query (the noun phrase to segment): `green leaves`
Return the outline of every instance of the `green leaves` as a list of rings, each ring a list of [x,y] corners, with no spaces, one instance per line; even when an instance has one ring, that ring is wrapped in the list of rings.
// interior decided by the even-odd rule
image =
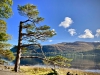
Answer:
[[[0,33],[0,41],[6,41],[11,38],[10,37],[8,34],[4,33]]]
[[[0,43],[0,49],[2,50],[6,50],[10,49],[11,45],[7,43],[1,42]]]
[[[9,50],[1,50],[0,48],[0,55],[1,53],[2,57],[7,58],[7,59],[12,61],[13,59],[14,61],[15,57],[13,53]]]
[[[6,32],[6,22],[4,20],[0,20],[0,32]]]
[[[1,43],[0,41],[0,56],[7,58],[10,60],[14,60],[15,56],[13,54],[10,50],[11,45],[7,43],[3,43],[5,42]]]
[[[0,18],[9,18],[12,14],[12,8],[11,7],[13,3],[12,0],[0,0]]]
[[[46,25],[38,27],[35,29],[40,30],[46,30],[50,29],[50,27]]]
[[[33,19],[37,18],[37,17],[39,13],[35,5],[29,4],[27,4],[23,6],[18,5],[18,10],[20,15],[28,17],[29,19]]]
[[[10,60],[11,60],[11,61],[15,59],[15,57],[13,53],[9,50],[5,50],[5,55],[4,56]]]
[[[29,27],[28,26],[24,26],[24,29],[25,27],[28,27],[26,28],[26,34],[24,34],[24,37],[31,37],[34,38],[34,40],[41,40],[44,41],[47,40],[48,38],[52,37],[57,34],[56,33],[55,30],[50,30],[50,27],[46,25],[41,26],[37,27],[33,25],[33,27],[32,27],[33,29],[28,28],[30,27],[30,24]],[[31,25],[32,26],[32,25]],[[32,40],[33,40],[33,39]]]
[[[0,3],[6,3],[10,6],[12,6],[13,2],[12,0],[0,0]]]
[[[10,60],[14,60],[14,56],[12,52],[10,50],[11,45],[5,42],[7,41],[12,38],[10,37],[12,36],[9,36],[6,32],[7,27],[6,22],[2,19],[6,19],[9,18],[12,14],[12,8],[11,7],[13,3],[12,0],[0,0],[0,56],[8,58]]]
[[[0,20],[0,41],[7,41],[8,40],[10,36],[7,34],[6,33],[6,22],[4,20]]]
[[[34,22],[38,23],[44,20],[45,19],[41,17],[37,17]]]

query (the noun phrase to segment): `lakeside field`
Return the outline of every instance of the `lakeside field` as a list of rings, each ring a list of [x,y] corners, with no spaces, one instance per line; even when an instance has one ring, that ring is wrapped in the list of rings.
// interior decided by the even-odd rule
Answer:
[[[21,66],[20,69],[21,69],[20,72],[16,73],[13,71],[13,67],[15,66],[6,66],[0,65],[0,75],[46,75],[51,72],[52,72],[51,68],[47,67],[41,67],[27,66]],[[100,73],[87,72],[80,70],[76,69],[64,68],[57,68],[56,71],[57,71],[59,75],[66,75],[67,72],[69,72],[73,74],[74,75],[78,74],[79,75],[100,75]]]

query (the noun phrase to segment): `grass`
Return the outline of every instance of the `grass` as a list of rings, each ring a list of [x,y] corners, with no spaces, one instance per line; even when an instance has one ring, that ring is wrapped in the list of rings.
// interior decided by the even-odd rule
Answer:
[[[37,67],[25,66],[21,66],[21,72],[23,72],[27,74],[28,75],[43,75],[49,72],[50,72],[50,68],[43,68]]]
[[[53,71],[49,68],[43,67],[39,67],[25,66],[21,66],[21,72],[23,72],[27,74],[28,75],[45,75]],[[79,75],[100,75],[100,73],[86,72],[81,70],[73,69],[62,68],[59,68],[55,70],[57,71],[59,75],[66,75],[67,72],[69,72],[73,74],[74,75],[78,74]]]

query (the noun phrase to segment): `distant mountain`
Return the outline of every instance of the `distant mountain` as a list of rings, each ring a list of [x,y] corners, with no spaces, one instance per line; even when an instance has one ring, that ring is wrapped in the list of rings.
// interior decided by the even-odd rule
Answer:
[[[42,48],[44,52],[68,52],[66,53],[71,52],[86,52],[96,50],[98,49],[100,52],[100,42],[85,42],[81,41],[77,41],[75,42],[64,42],[56,44],[48,45],[44,45]],[[37,46],[29,46],[28,49],[29,49],[28,52],[33,53],[34,53],[34,50],[38,51],[36,52],[41,52],[40,48]],[[16,49],[14,48],[10,49],[14,52],[16,52]]]
[[[75,42],[64,42],[56,44],[50,45],[44,45],[43,48],[44,52],[50,52],[59,51],[64,52],[62,51],[70,52],[74,52],[72,51],[76,52],[80,52],[89,51],[96,49],[100,49],[100,42],[85,42],[77,41]]]

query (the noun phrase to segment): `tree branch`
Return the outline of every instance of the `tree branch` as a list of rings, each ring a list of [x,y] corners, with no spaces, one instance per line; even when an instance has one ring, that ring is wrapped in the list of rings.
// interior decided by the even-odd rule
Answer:
[[[23,37],[24,35],[29,36],[34,36],[34,33],[27,33],[29,34],[25,33],[22,33]]]
[[[35,23],[35,21],[33,21],[29,19],[25,21],[22,21],[20,22],[25,23],[29,21]]]
[[[27,19],[29,20],[23,21],[20,22],[25,23],[32,20]]]

